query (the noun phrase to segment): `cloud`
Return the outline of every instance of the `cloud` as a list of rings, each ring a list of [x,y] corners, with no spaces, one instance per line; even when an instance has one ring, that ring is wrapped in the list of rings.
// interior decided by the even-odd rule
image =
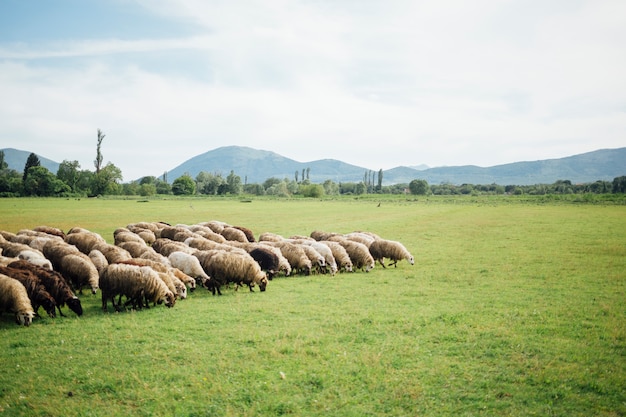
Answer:
[[[295,2],[165,0],[138,2],[150,13],[193,28],[193,34],[132,39],[79,37],[68,40],[0,43],[0,89],[6,93],[0,101],[0,138],[10,146],[31,150],[54,160],[79,160],[84,168],[91,168],[98,127],[108,135],[103,143],[103,156],[121,168],[126,180],[161,173],[194,156],[220,146],[235,144],[270,150],[303,162],[328,157],[374,169],[406,165],[492,165],[516,161],[561,157],[605,147],[624,147],[623,132],[626,125],[626,85],[620,81],[626,67],[626,55],[622,53],[626,30],[618,19],[626,10],[620,1],[537,2],[495,1],[461,2]]]

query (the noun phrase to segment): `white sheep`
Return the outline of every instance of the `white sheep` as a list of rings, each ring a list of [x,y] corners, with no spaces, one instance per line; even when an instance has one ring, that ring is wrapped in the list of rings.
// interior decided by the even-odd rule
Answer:
[[[90,286],[92,294],[96,293],[99,287],[99,272],[89,256],[81,253],[76,253],[74,254],[68,254],[62,257],[58,266],[58,270],[68,281],[72,283],[73,287],[80,292],[82,292],[82,287],[86,285]]]
[[[102,253],[102,252],[96,249],[93,249],[88,255],[89,258],[97,269],[98,273],[101,273],[109,264],[108,260],[106,258]]]
[[[312,247],[319,253],[324,257],[326,267],[330,273],[332,275],[336,274],[338,270],[337,262],[330,248],[326,245],[320,242],[313,240],[303,240],[302,243],[304,245],[308,245]]]
[[[24,250],[20,252],[17,256],[18,259],[22,259],[27,261],[35,265],[43,267],[47,269],[52,270],[53,269],[52,264],[40,251],[34,249],[32,250]]]
[[[3,311],[9,312],[15,314],[16,322],[21,325],[28,326],[32,323],[35,313],[25,287],[24,285],[17,280],[9,277],[3,274],[0,274],[0,312]]]
[[[177,268],[187,275],[190,276],[203,286],[208,287],[210,278],[202,268],[198,259],[194,256],[188,253],[179,251],[174,251],[168,257],[170,263],[173,267]]]
[[[384,258],[388,258],[390,262],[389,266],[393,265],[397,268],[397,262],[401,260],[405,259],[412,265],[414,265],[414,258],[402,243],[396,241],[384,239],[377,239],[370,245],[369,250],[374,259],[380,263],[385,268]]]
[[[73,229],[66,235],[65,242],[68,244],[76,246],[81,253],[87,254],[93,249],[96,244],[101,243],[106,243],[105,239],[101,235],[88,231],[85,229]]]
[[[329,247],[336,261],[337,267],[339,271],[353,272],[353,265],[349,255],[344,247],[337,242],[324,240],[319,242]]]

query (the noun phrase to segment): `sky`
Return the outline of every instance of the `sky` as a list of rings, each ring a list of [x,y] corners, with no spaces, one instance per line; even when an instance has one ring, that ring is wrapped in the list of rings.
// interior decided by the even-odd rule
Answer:
[[[106,134],[101,147],[103,158],[120,168],[126,182],[148,175],[159,176],[195,156],[223,146],[236,145],[271,151],[301,162],[336,159],[373,170],[425,164],[431,167],[464,165],[491,166],[514,162],[559,158],[596,150],[626,147],[626,2],[622,0],[423,0],[45,0],[1,0],[0,5],[0,148],[18,148],[57,161],[78,161],[83,169],[94,170],[98,128]]]

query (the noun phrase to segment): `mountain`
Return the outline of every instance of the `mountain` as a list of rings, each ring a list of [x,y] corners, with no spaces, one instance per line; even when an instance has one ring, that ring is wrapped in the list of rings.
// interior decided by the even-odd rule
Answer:
[[[586,183],[598,180],[612,181],[616,177],[626,175],[626,147],[615,149],[604,149],[558,159],[552,159],[536,161],[519,162],[483,168],[476,166],[461,166],[432,168],[416,172],[400,167],[384,172],[383,177],[387,176],[392,178],[393,183],[406,183],[416,178],[425,180],[430,184],[450,183],[455,184],[483,184],[518,185],[551,184],[559,180],[569,180],[573,183]]]
[[[522,185],[551,184],[559,180],[569,180],[575,183],[593,182],[597,180],[612,181],[615,177],[626,175],[626,148],[600,150],[558,159],[510,163],[486,168],[475,166],[460,166],[429,168],[400,166],[383,172],[383,185],[408,183],[415,179],[424,179],[430,184],[450,183],[459,185],[464,183],[479,184]],[[170,181],[186,173],[194,177],[201,171],[221,174],[226,177],[232,170],[248,183],[261,183],[270,177],[293,179],[296,171],[301,175],[303,169],[309,169],[309,177],[312,182],[319,183],[329,179],[335,182],[359,182],[370,169],[349,164],[333,159],[327,159],[308,162],[299,162],[269,151],[258,150],[246,147],[229,146],[215,149],[190,159],[168,172]]]
[[[250,183],[261,183],[270,177],[294,179],[296,170],[300,180],[302,177],[302,170],[309,170],[309,179],[316,184],[330,179],[335,182],[362,181],[366,169],[332,159],[324,159],[306,163],[293,160],[282,156],[274,152],[238,146],[228,146],[215,149],[196,156],[169,171],[167,175],[171,181],[186,173],[194,178],[199,172],[203,171],[213,174],[220,174],[224,177],[228,176],[231,170],[245,182]]]
[[[5,161],[8,165],[9,168],[19,172],[23,172],[28,156],[32,153],[29,151],[25,151],[12,148],[3,148],[5,149],[0,149],[0,151],[4,151],[5,157]],[[58,170],[60,163],[51,160],[36,154],[40,161],[40,165],[46,168],[55,175]]]
[[[523,185],[544,184],[551,184],[559,180],[569,180],[575,183],[587,183],[599,180],[611,181],[617,177],[626,175],[626,148],[604,149],[558,159],[519,162],[488,167],[469,166],[457,166],[428,168],[423,165],[409,167],[401,166],[383,171],[383,185],[406,184],[415,179],[424,179],[430,184],[449,183],[459,185],[464,183],[475,184]],[[316,184],[331,180],[337,183],[362,181],[366,172],[372,171],[377,173],[379,169],[373,169],[351,165],[335,159],[325,159],[307,162],[301,162],[290,159],[273,152],[238,146],[228,146],[215,149],[191,158],[168,172],[169,182],[186,173],[195,178],[199,172],[204,171],[213,174],[221,174],[224,178],[232,171],[246,183],[262,183],[269,178],[294,179],[296,170],[301,180],[303,170],[309,171],[309,179]],[[11,169],[22,172],[30,152],[5,147],[5,160]],[[58,171],[59,163],[38,155],[42,165],[54,173]]]

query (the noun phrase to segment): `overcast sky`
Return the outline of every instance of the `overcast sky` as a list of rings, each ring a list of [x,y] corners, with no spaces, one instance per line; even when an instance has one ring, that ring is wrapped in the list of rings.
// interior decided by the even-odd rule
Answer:
[[[125,182],[147,175],[158,176],[192,157],[221,146],[237,145],[272,151],[301,162],[330,158],[376,170],[405,165],[469,165],[490,166],[519,161],[558,158],[600,149],[626,147],[626,0],[478,0],[472,1],[370,0],[90,0],[1,0],[0,5],[0,148],[12,147],[33,152],[56,161],[77,160],[83,169],[93,170],[98,127],[107,135],[102,144],[103,159],[121,168]]]

